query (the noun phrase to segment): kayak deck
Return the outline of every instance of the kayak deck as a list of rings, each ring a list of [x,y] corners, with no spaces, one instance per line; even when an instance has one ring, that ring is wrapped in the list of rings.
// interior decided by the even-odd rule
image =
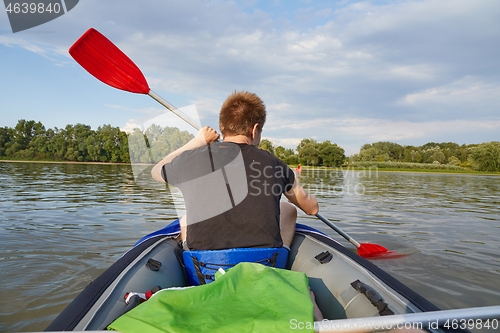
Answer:
[[[310,287],[315,294],[317,303],[326,319],[360,318],[378,316],[380,311],[372,302],[380,299],[393,314],[402,314],[426,311],[435,311],[439,309],[419,295],[370,262],[358,256],[322,233],[312,230],[296,231],[286,268],[306,273],[309,278]],[[71,330],[75,331],[92,330],[104,330],[113,321],[128,309],[123,296],[128,292],[144,292],[158,286],[165,288],[187,286],[184,270],[178,259],[178,244],[173,238],[160,233],[151,238],[142,240],[85,289],[56,319],[46,330],[50,331]],[[375,295],[375,299],[371,299],[353,287],[352,283],[358,281]],[[156,265],[147,265],[153,259]]]

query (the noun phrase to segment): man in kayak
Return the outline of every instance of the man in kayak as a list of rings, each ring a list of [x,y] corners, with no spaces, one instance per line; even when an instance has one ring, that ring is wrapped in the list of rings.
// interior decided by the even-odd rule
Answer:
[[[219,118],[219,125],[223,138],[223,142],[218,142],[219,134],[213,129],[207,126],[200,129],[197,136],[182,147],[171,153],[154,166],[151,173],[155,181],[164,182],[179,187],[183,194],[186,206],[186,215],[181,218],[181,230],[180,239],[185,250],[212,250],[259,247],[269,248],[286,247],[289,251],[295,232],[297,214],[296,205],[307,214],[314,215],[318,212],[318,204],[315,197],[307,193],[297,180],[294,173],[286,164],[270,153],[258,148],[266,118],[266,111],[264,103],[257,95],[247,92],[235,92],[228,97],[221,107]],[[310,292],[314,308],[314,320],[322,320],[323,316],[315,301],[314,293]],[[281,202],[281,195],[285,195],[289,202]]]
[[[160,161],[152,170],[152,175],[155,180],[179,187],[184,196],[186,207],[186,214],[181,220],[181,238],[184,249],[199,250],[211,250],[250,247],[284,247],[289,248],[294,237],[297,211],[293,204],[303,210],[306,214],[313,215],[318,212],[318,204],[316,198],[306,192],[296,179],[293,171],[283,162],[268,152],[258,148],[266,116],[265,105],[257,95],[247,92],[235,92],[228,97],[221,107],[219,118],[219,125],[223,138],[223,142],[218,142],[219,134],[211,127],[203,127],[195,138]],[[280,201],[283,194],[290,203]]]

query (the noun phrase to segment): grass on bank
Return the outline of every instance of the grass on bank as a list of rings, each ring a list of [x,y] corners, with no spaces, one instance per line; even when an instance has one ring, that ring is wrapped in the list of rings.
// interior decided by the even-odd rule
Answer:
[[[464,167],[444,164],[415,163],[401,162],[352,162],[340,167],[317,167],[301,166],[303,170],[312,169],[321,169],[330,170],[334,169],[355,170],[360,171],[369,170],[403,172],[420,172],[443,173],[471,174],[490,175],[500,175],[500,172],[493,172],[479,171]]]

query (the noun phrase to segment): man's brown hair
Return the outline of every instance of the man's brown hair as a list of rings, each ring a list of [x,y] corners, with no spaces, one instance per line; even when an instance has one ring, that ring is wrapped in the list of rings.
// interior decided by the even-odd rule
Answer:
[[[219,125],[221,132],[224,136],[229,135],[244,135],[250,137],[252,129],[255,124],[259,124],[259,130],[263,130],[262,129],[266,120],[266,110],[265,105],[261,99],[256,94],[245,91],[235,92],[228,96],[221,108],[219,119]]]

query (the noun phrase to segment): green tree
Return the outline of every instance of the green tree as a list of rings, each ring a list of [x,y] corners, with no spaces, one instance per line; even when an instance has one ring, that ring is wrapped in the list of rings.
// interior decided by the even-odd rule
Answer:
[[[303,139],[297,147],[299,162],[304,165],[308,165],[315,166],[319,165],[320,161],[318,145],[317,141],[313,139]]]
[[[128,148],[131,163],[156,163],[170,153],[181,147],[195,137],[187,131],[180,131],[179,128],[173,127],[163,127],[156,125],[152,125],[143,133],[140,129],[136,128],[132,133],[128,135]]]
[[[473,148],[471,152],[472,165],[474,169],[481,171],[485,171],[490,172],[500,171],[500,142],[490,142],[488,143],[483,143]]]
[[[448,160],[447,164],[455,166],[458,166],[462,163],[461,162],[456,156],[451,156]]]
[[[11,143],[6,151],[6,155],[14,157],[27,158],[33,158],[35,153],[34,149],[28,149],[31,141],[45,134],[45,128],[41,122],[36,122],[33,120],[26,121],[28,120],[21,119],[18,122],[12,132],[11,139]]]
[[[167,127],[162,128],[154,124],[154,127],[150,127],[146,132],[147,139],[151,149],[151,157],[153,164],[159,161],[167,155],[172,152],[181,147],[191,140],[194,136],[186,131],[180,131],[180,129],[175,127]]]
[[[457,144],[452,142],[445,142],[440,144],[441,151],[443,152],[445,158],[443,162],[440,163],[445,163],[450,164],[450,158],[453,157],[458,158],[456,157],[457,153],[457,150],[461,147]]]
[[[440,146],[436,145],[432,147],[427,149],[423,149],[423,159],[424,163],[433,163],[437,162],[440,164],[444,162],[445,160],[445,156],[443,152],[440,147]]]
[[[125,151],[128,146],[128,142],[127,137],[118,127],[113,127],[110,125],[99,126],[96,133],[98,141],[102,147],[100,158],[100,162],[110,162],[114,163],[121,162],[128,162],[129,158],[126,157]]]
[[[295,165],[299,163],[298,157],[295,153],[293,149],[287,148],[281,147],[283,146],[279,146],[275,148],[275,155],[280,159],[287,164],[291,165]]]
[[[340,147],[336,144],[332,144],[329,140],[323,142],[318,145],[319,152],[320,164],[329,167],[339,167],[344,163],[346,158],[344,149]]]
[[[56,127],[54,132],[55,134],[52,138],[49,144],[49,151],[50,151],[52,155],[54,160],[64,160],[66,153],[68,145],[68,142],[67,133],[65,129],[60,129]]]
[[[467,145],[463,144],[458,148],[455,154],[456,157],[463,163],[468,161],[468,158],[470,153],[470,149]]]
[[[129,149],[128,142],[128,137],[126,132],[120,131],[119,135],[120,139],[119,154],[121,162],[126,163],[130,163]]]
[[[377,142],[372,144],[366,144],[361,147],[360,152],[358,158],[362,161],[375,161],[379,162],[394,161],[400,162],[403,161],[405,153],[405,148],[397,143],[387,142]]]
[[[263,150],[265,150],[269,152],[274,155],[276,155],[275,150],[275,149],[272,142],[270,140],[266,139],[262,139],[259,145],[259,148]]]
[[[388,161],[389,159],[389,154],[383,150],[378,147],[373,146],[369,144],[365,144],[361,149],[359,155],[359,160],[362,161],[374,161],[381,162]]]
[[[67,125],[62,133],[62,137],[63,136],[67,143],[65,152],[63,158],[64,160],[81,162],[90,161],[88,146],[88,138],[96,135],[95,131],[93,131],[89,125],[79,124],[75,125]]]
[[[51,155],[48,150],[48,144],[49,140],[46,135],[40,135],[33,138],[29,144],[28,148],[23,151],[23,157],[35,160],[42,160],[51,159]]]
[[[148,149],[147,138],[139,128],[135,128],[133,132],[128,135],[128,144],[129,148],[130,162],[135,164],[138,163],[152,163],[154,162],[151,157]]]
[[[103,150],[103,146],[97,136],[97,133],[93,134],[95,135],[90,136],[85,139],[84,144],[86,148],[87,154],[87,161],[96,162],[100,161],[101,155],[104,155]]]
[[[6,156],[6,151],[9,146],[11,143],[11,129],[7,127],[2,127],[4,128],[0,128],[0,156]]]
[[[403,149],[403,162],[414,162],[412,154],[415,150],[415,147],[410,145],[408,146],[404,146]]]

